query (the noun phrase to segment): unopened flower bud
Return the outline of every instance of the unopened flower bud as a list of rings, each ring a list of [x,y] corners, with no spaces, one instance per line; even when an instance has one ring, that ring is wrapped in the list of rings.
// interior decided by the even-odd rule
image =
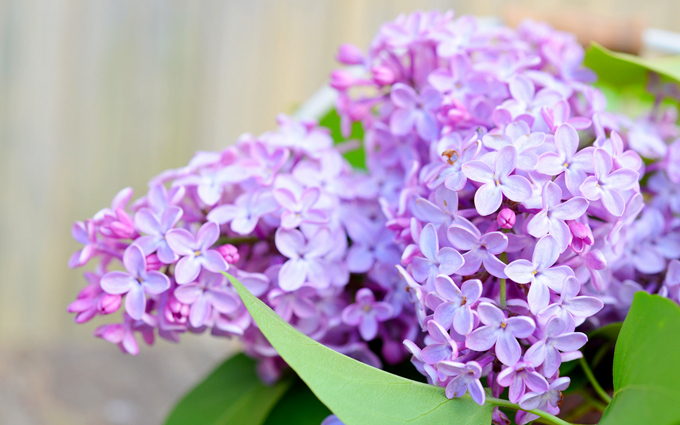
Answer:
[[[510,209],[505,207],[497,214],[497,222],[499,226],[504,229],[512,229],[516,221],[516,216],[514,212]]]
[[[336,59],[340,62],[344,64],[351,65],[356,65],[364,63],[364,56],[361,50],[356,46],[348,43],[344,43],[339,47]]]
[[[573,251],[577,253],[582,253],[586,246],[592,246],[594,242],[594,237],[588,225],[575,221],[569,221],[568,224],[569,229],[572,234],[572,240],[570,246]]]
[[[226,262],[230,264],[234,264],[239,261],[240,257],[237,248],[233,245],[229,244],[225,244],[217,248],[217,251],[222,255]]]
[[[99,311],[103,314],[109,314],[113,313],[119,309],[121,305],[122,299],[121,295],[108,294],[104,294],[100,299],[97,307]]]
[[[147,271],[157,271],[161,269],[164,265],[159,259],[157,255],[158,254],[153,253],[146,257]]]
[[[354,76],[349,72],[345,70],[336,70],[331,73],[329,85],[337,90],[342,91],[347,89],[352,86],[355,80]]]
[[[390,69],[384,66],[375,66],[371,69],[372,77],[373,81],[377,84],[382,86],[387,85],[393,84],[395,79],[394,72]]]

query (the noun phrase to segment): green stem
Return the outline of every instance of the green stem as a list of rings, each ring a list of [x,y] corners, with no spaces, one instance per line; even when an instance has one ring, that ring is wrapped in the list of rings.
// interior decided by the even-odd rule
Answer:
[[[228,244],[236,245],[245,243],[250,244],[260,241],[260,239],[256,237],[232,237],[234,238],[226,237],[220,237],[214,246],[218,246]]]
[[[500,306],[502,310],[506,310],[507,296],[507,286],[506,279],[504,278],[500,280]],[[507,253],[503,251],[500,255],[501,262],[502,261],[507,264]]]
[[[523,409],[518,405],[506,400],[489,397],[487,397],[486,400],[490,404],[515,410],[522,410],[532,414],[534,414],[542,418],[550,424],[557,425],[574,425],[546,412],[537,409],[529,410]]]
[[[604,401],[608,404],[611,403],[612,399],[609,395],[600,385],[597,381],[592,371],[587,363],[583,357],[579,358],[579,362],[583,370],[594,389],[599,396]]]
[[[577,393],[581,395],[586,403],[593,408],[594,408],[602,412],[608,407],[604,404],[592,396],[584,389],[582,390],[578,390]]]

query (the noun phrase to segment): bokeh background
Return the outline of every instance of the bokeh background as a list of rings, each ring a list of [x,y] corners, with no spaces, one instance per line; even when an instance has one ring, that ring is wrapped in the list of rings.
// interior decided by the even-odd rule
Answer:
[[[325,82],[333,67],[336,47],[344,41],[366,47],[379,25],[406,11],[435,9],[502,17],[513,24],[526,15],[553,20],[554,25],[575,29],[583,41],[594,38],[624,50],[639,51],[641,30],[651,27],[680,32],[680,3],[676,0],[419,0],[227,0],[223,1],[119,0],[0,0],[0,425],[67,424],[159,424],[177,398],[237,347],[227,340],[187,335],[179,346],[161,341],[152,348],[143,347],[137,358],[121,354],[116,347],[91,336],[98,323],[75,325],[65,309],[84,285],[82,270],[67,269],[68,256],[79,247],[70,237],[71,222],[93,216],[124,186],[132,186],[138,194],[145,193],[147,180],[164,169],[184,166],[196,150],[220,150],[245,132],[259,133],[274,127],[277,112],[290,113]]]

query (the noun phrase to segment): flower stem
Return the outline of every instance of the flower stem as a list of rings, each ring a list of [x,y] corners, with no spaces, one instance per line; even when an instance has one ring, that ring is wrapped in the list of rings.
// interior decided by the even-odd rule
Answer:
[[[507,279],[504,278],[500,279],[500,307],[503,311],[504,310],[506,309],[507,299],[507,285],[506,280]],[[507,253],[503,251],[500,255],[501,262],[502,261],[507,264]]]
[[[545,423],[556,425],[574,425],[546,412],[537,409],[529,410],[523,409],[518,405],[506,400],[489,397],[487,397],[486,400],[490,404],[508,408],[515,410],[522,410],[536,415],[543,419]]]
[[[229,244],[235,245],[240,244],[251,244],[260,241],[260,239],[256,237],[220,237],[214,246]]]
[[[583,357],[579,358],[579,362],[583,370],[594,389],[596,393],[600,396],[600,398],[608,404],[611,403],[612,399],[609,395],[600,385],[597,381],[592,371],[587,363]]]

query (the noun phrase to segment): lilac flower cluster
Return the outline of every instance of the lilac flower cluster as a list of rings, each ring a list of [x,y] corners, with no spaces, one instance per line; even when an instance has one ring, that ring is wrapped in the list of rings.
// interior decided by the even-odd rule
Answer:
[[[276,380],[284,363],[257,328],[231,284],[221,272],[227,271],[300,331],[337,350],[381,368],[381,359],[368,348],[367,342],[381,336],[385,360],[399,363],[409,354],[400,342],[405,338],[414,338],[418,331],[413,308],[394,268],[400,256],[377,203],[378,185],[369,176],[352,170],[326,131],[314,123],[297,122],[283,116],[279,120],[279,129],[256,138],[248,135],[221,152],[199,152],[186,167],[164,172],[150,181],[148,194],[130,204],[133,190],[124,188],[109,206],[90,219],[73,224],[73,237],[85,246],[70,258],[70,267],[80,267],[94,259],[99,260],[94,270],[85,273],[88,283],[68,309],[79,324],[123,309],[123,323],[103,325],[94,334],[119,346],[125,353],[138,354],[137,333],[150,345],[157,336],[176,342],[182,333],[210,331],[213,335],[239,337],[247,354],[260,359],[260,375],[267,381]]]
[[[516,30],[505,27],[480,27],[473,17],[421,12],[402,16],[382,27],[366,55],[353,45],[342,45],[337,60],[350,67],[333,72],[330,84],[341,93],[337,105],[346,132],[354,121],[363,123],[369,172],[379,184],[379,201],[389,229],[401,252],[399,271],[415,304],[418,320],[425,336],[403,341],[413,355],[413,364],[434,384],[444,386],[449,399],[468,393],[480,404],[485,402],[484,381],[496,398],[507,388],[510,401],[525,408],[557,413],[569,378],[559,376],[560,363],[577,358],[588,337],[576,327],[597,327],[625,316],[635,291],[644,290],[680,300],[680,188],[680,136],[675,109],[662,107],[661,98],[676,95],[677,89],[652,79],[649,86],[658,99],[652,111],[636,120],[608,111],[603,93],[591,84],[596,76],[582,65],[584,51],[571,34],[556,31],[544,24],[525,22]],[[535,415],[519,411],[516,421],[521,425],[535,419]],[[510,423],[501,411],[494,411],[494,423]]]

